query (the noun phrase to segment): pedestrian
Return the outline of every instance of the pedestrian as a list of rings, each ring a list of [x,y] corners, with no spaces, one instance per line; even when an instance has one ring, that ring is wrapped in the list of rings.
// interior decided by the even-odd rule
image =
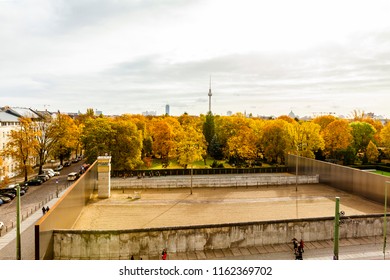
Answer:
[[[294,253],[296,255],[298,251],[298,240],[294,237],[292,240],[293,243]]]
[[[49,206],[46,207],[46,212],[50,211],[49,210]]]
[[[162,254],[162,260],[166,260],[167,258],[167,253],[166,249],[163,249]]]
[[[46,209],[43,205],[42,210],[43,215],[45,215],[46,211]]]
[[[130,259],[133,260],[134,260],[134,256],[132,255]]]
[[[303,260],[303,253],[302,248],[299,244],[298,247],[298,248],[296,256],[296,260]]]
[[[302,238],[300,241],[300,245],[302,252],[303,254],[304,252],[304,242]]]

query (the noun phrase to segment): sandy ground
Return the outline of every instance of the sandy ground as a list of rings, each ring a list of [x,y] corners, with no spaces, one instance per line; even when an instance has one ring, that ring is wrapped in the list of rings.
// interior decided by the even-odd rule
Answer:
[[[276,220],[285,219],[322,217],[334,216],[335,208],[335,197],[340,197],[340,209],[348,215],[383,213],[384,206],[321,184],[299,185],[297,193],[295,186],[290,186],[239,188],[194,188],[192,196],[189,189],[151,189],[143,190],[140,199],[134,199],[136,189],[130,189],[111,192],[110,199],[100,199],[96,197],[85,207],[73,228],[84,230],[103,229],[107,230],[148,228],[159,227],[194,225]]]

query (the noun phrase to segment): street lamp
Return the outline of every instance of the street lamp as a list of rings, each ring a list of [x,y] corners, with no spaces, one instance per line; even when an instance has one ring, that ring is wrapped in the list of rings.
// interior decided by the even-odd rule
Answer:
[[[387,233],[387,187],[389,183],[390,185],[390,181],[386,181],[388,182],[385,182],[385,194],[384,211],[384,217],[383,239],[384,239],[383,244],[383,249],[384,259],[386,259],[386,251]]]
[[[298,160],[299,152],[298,145],[297,145],[296,149],[297,147],[296,162],[296,193],[298,189]]]
[[[58,199],[59,195],[59,191],[58,184],[58,182],[59,184],[58,179],[56,179],[56,196]]]

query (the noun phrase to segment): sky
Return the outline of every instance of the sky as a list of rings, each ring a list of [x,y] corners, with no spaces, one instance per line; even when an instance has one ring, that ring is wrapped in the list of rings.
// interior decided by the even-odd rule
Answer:
[[[228,111],[264,116],[287,115],[291,110],[300,117],[323,114],[350,115],[354,109],[390,118],[390,0],[325,0],[147,0],[0,0],[0,106],[29,107],[33,109],[66,112],[85,112],[89,108],[101,111],[106,115],[137,114],[147,111],[154,111],[159,115],[165,114],[165,105],[169,104],[172,116],[187,113],[193,115],[206,114],[208,110],[208,95],[211,77],[212,100],[211,105],[213,114],[226,115]]]

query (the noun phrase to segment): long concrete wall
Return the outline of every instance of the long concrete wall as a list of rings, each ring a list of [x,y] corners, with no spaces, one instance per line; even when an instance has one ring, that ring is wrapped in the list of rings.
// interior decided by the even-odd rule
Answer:
[[[70,229],[78,217],[82,209],[88,202],[94,190],[97,186],[97,165],[96,162],[72,185],[50,210],[47,214],[42,217],[35,225],[35,260],[44,259],[53,259],[53,230],[58,228],[65,229]]]
[[[389,177],[368,172],[348,167],[330,163],[307,158],[299,157],[297,162],[295,155],[288,155],[288,166],[291,173],[295,173],[296,164],[298,161],[298,175],[310,175],[319,174],[319,178],[320,182],[341,190],[361,196],[379,203],[384,203],[385,197],[385,188],[386,182],[390,181]],[[390,202],[390,192],[389,190],[387,198]]]
[[[87,259],[129,259],[131,255],[143,257],[158,256],[163,248],[167,248],[168,252],[188,252],[200,250],[248,247],[275,244],[285,244],[291,242],[292,237],[301,238],[307,242],[333,239],[334,219],[331,217],[325,218],[246,223],[212,225],[134,230],[102,231],[54,230],[54,259],[74,259],[78,260]],[[348,238],[382,236],[383,232],[383,215],[370,215],[368,216],[353,216],[343,219],[344,223],[340,226],[340,238]],[[389,232],[390,224],[388,219],[387,230]]]
[[[319,175],[301,175],[297,178],[288,174],[244,174],[236,175],[229,174],[227,175],[201,175],[193,176],[192,181],[192,188],[205,188],[209,187],[213,188],[224,187],[230,187],[261,186],[290,185],[298,183],[299,184],[314,184],[319,183]],[[184,175],[182,176],[154,177],[148,178],[148,177],[140,179],[134,178],[111,178],[111,189],[134,188],[189,188],[191,185],[191,176]]]

